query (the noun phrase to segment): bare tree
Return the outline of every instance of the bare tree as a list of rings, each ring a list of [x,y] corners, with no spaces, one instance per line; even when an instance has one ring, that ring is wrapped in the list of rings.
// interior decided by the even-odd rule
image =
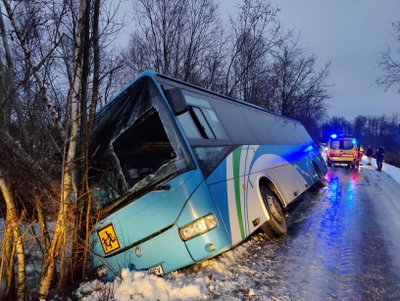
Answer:
[[[288,38],[289,34],[282,34],[280,23],[277,18],[278,10],[272,6],[269,2],[258,0],[245,0],[239,8],[239,13],[236,19],[230,18],[231,29],[231,33],[228,38],[230,45],[227,52],[227,66],[225,78],[225,94],[237,98],[243,98],[248,100],[252,98],[252,87],[259,79],[263,74],[262,70],[266,65],[271,56],[283,42]]]
[[[367,117],[365,116],[359,115],[354,118],[353,125],[353,133],[356,137],[365,136],[366,134],[365,128],[367,123]]]
[[[327,90],[329,86],[326,81],[329,75],[329,62],[319,71],[314,70],[317,59],[315,55],[305,56],[297,41],[290,44],[284,44],[276,56],[271,68],[268,89],[269,87],[268,98],[268,105],[269,109],[282,115],[302,120],[304,122],[321,119],[324,115],[326,109],[325,100],[329,98]]]
[[[386,90],[393,87],[397,93],[400,93],[400,44],[398,44],[396,49],[392,49],[392,48],[388,46],[385,52],[381,53],[380,57],[379,64],[385,74],[376,80],[378,84],[384,86]],[[397,43],[400,43],[400,21],[399,22],[393,23],[394,31],[395,38]]]
[[[207,86],[211,85],[209,78],[211,73],[214,80],[217,76],[218,69],[221,58],[221,43],[222,31],[217,15],[217,6],[213,0],[164,0],[160,1],[150,0],[138,0],[137,5],[136,21],[138,28],[131,36],[130,45],[126,53],[125,61],[132,70],[137,73],[147,69],[153,69],[164,74],[200,85]]]
[[[7,210],[6,219],[20,216],[24,210],[33,204],[35,215],[31,218],[42,226],[40,247],[43,251],[43,273],[39,290],[40,297],[46,297],[55,279],[59,280],[58,287],[62,288],[66,273],[73,275],[69,278],[76,281],[85,275],[89,239],[91,210],[88,177],[88,157],[87,152],[97,107],[100,102],[103,80],[111,77],[116,69],[114,61],[108,59],[108,45],[110,37],[118,31],[119,26],[111,21],[116,16],[109,11],[107,2],[99,0],[84,0],[77,2],[59,1],[26,2],[2,0],[11,29],[7,34],[5,22],[0,22],[3,45],[14,44],[0,52],[0,105],[5,109],[0,116],[0,151],[4,158],[0,163],[2,200],[7,199],[6,206]],[[8,239],[4,243],[0,277],[6,274],[9,288],[14,277],[8,271],[15,270],[12,266],[14,255],[13,244],[19,247],[22,236],[7,226],[6,232]],[[57,220],[51,242],[46,226],[47,219]],[[19,272],[24,269],[22,257],[17,256]],[[18,273],[19,288],[24,289],[22,274]],[[24,142],[23,131],[29,131],[29,140]],[[67,247],[74,255],[71,259],[66,252]],[[7,80],[10,84],[3,90],[3,85]],[[52,204],[44,210],[43,203]],[[71,191],[76,198],[71,199]],[[17,248],[17,255],[22,254]],[[7,64],[2,62],[5,57]],[[6,224],[12,225],[7,219]],[[13,52],[6,50],[13,48]],[[15,211],[14,215],[8,214]]]
[[[184,18],[187,8],[185,1],[173,0],[163,0],[159,1],[153,0],[138,0],[137,14],[138,24],[140,29],[132,41],[137,43],[139,48],[145,56],[140,59],[152,66],[157,70],[165,74],[176,76],[176,70],[182,60],[180,48],[182,43],[181,33],[184,26]]]

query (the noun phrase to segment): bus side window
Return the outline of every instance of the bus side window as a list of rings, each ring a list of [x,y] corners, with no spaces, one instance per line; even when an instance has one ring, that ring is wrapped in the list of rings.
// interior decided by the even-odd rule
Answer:
[[[206,139],[217,139],[225,140],[229,139],[225,129],[220,120],[215,108],[210,104],[213,102],[212,98],[208,98],[203,95],[199,95],[195,93],[190,93],[189,91],[183,90],[186,99],[189,106],[189,114],[185,113],[186,116],[182,117],[178,116],[178,118],[184,127],[184,130],[188,138],[192,138],[197,139],[201,138]]]
[[[198,129],[191,116],[189,112],[186,112],[178,116],[178,119],[182,126],[183,130],[188,138],[191,139],[197,139],[201,138],[201,136]]]
[[[204,114],[200,108],[192,106],[190,109],[191,114],[203,138],[210,139],[214,139],[216,138],[215,134],[210,126],[209,122],[207,120],[204,115]]]
[[[228,139],[228,137],[224,129],[215,112],[211,109],[202,109],[203,112],[217,139]]]

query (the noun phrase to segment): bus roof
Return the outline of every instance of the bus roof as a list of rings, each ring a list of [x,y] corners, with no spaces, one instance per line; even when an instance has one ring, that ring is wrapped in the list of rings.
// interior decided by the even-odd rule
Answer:
[[[251,107],[255,109],[260,110],[278,117],[283,118],[290,120],[294,122],[301,123],[301,122],[295,119],[285,116],[283,116],[273,112],[271,112],[262,107],[249,102],[244,100],[238,100],[228,96],[209,90],[203,88],[171,77],[159,73],[155,73],[157,77],[164,79],[186,86],[208,93],[212,94],[216,96],[221,97],[239,104]]]
[[[127,84],[125,86],[118,94],[111,98],[111,99],[99,112],[96,117],[96,119],[100,118],[109,107],[113,104],[114,100],[120,96],[126,90],[135,83],[145,77],[152,78],[155,80],[158,78],[164,79],[186,86],[223,98],[241,105],[244,105],[255,109],[260,110],[272,115],[292,121],[292,122],[301,123],[300,121],[284,116],[269,111],[260,106],[254,104],[244,100],[238,100],[216,92],[211,91],[195,85],[173,78],[151,70],[146,70],[138,75],[136,78]]]

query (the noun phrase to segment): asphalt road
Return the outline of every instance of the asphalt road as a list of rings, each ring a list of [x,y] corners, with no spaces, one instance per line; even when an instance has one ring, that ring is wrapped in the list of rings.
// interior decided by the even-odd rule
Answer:
[[[400,300],[400,185],[383,172],[379,172],[368,166],[362,166],[359,171],[341,167],[330,168],[326,177],[328,186],[319,191],[306,193],[293,205],[288,220],[288,234],[284,237],[269,242],[264,234],[258,234],[253,240],[246,255],[238,264],[246,266],[253,271],[252,276],[244,279],[246,283],[240,283],[244,287],[253,287],[258,294],[250,298],[238,288],[236,292],[236,298],[256,300]]]

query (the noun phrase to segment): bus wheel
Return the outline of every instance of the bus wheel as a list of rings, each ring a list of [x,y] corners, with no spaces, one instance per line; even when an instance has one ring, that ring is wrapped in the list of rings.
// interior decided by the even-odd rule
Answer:
[[[266,208],[270,217],[271,218],[267,221],[260,227],[268,236],[273,238],[275,237],[279,237],[283,235],[287,232],[287,226],[284,215],[281,205],[276,196],[269,188],[266,184],[261,184],[260,187],[261,194]]]
[[[319,181],[315,182],[315,186],[318,188],[322,188],[328,185],[325,178],[323,174],[317,165],[313,162],[314,169],[315,169],[319,179],[317,180]]]

